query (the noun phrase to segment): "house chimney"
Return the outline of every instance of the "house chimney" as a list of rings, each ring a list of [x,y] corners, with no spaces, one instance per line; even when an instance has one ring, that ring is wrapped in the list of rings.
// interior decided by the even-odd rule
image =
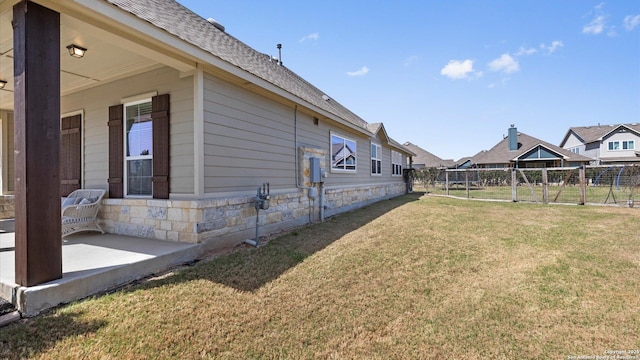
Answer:
[[[516,129],[512,123],[511,126],[508,130],[508,140],[509,150],[512,151],[518,150],[517,127]]]

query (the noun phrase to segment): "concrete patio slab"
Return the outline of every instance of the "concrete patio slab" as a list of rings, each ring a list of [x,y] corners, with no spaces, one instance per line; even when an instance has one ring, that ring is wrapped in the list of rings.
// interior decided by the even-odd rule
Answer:
[[[32,287],[23,287],[15,284],[15,264],[14,233],[0,229],[0,297],[10,302],[25,316],[33,316],[46,309],[118,287],[134,280],[146,277],[198,258],[202,252],[202,247],[198,245],[139,238],[110,234],[84,233],[66,237],[63,246],[63,278]]]

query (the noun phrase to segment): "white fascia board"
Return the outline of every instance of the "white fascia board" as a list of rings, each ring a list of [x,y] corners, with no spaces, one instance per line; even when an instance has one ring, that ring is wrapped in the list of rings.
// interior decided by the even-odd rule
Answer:
[[[574,130],[569,129],[563,139],[560,144],[560,147],[564,147],[564,146],[566,142],[569,138],[572,133],[579,141],[581,141],[584,145],[585,141],[585,140],[581,138],[578,134],[573,131]]]
[[[638,136],[640,136],[640,132],[639,134],[635,129],[630,128],[627,126],[623,124],[621,124],[617,126],[612,130],[608,132],[598,139],[596,140],[601,141],[602,141],[606,138],[612,133],[616,131],[622,127],[626,129],[628,130],[626,131],[632,132]]]
[[[511,161],[530,161],[543,160],[541,159],[529,160],[523,159],[519,159],[519,157],[525,154],[538,147],[541,147],[557,155],[559,157],[553,158],[548,158],[551,159],[564,159],[568,161],[569,157],[559,153],[559,152],[554,150],[543,144],[539,143],[525,151],[521,152],[518,156],[512,159]]]

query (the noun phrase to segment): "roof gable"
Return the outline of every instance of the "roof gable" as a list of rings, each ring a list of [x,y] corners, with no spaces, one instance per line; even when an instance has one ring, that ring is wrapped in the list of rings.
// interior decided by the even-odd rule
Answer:
[[[560,147],[564,147],[566,143],[572,135],[582,143],[584,144],[586,143],[584,139],[571,128],[570,128],[565,135],[563,139],[560,144]]]
[[[618,132],[631,132],[635,134],[636,136],[640,136],[640,131],[637,130],[632,128],[627,125],[623,124],[617,126],[613,129],[606,133],[600,138],[598,140],[602,141],[603,140]]]
[[[624,127],[630,131],[634,132],[640,136],[640,124],[636,123],[631,124],[603,125],[592,126],[574,127],[570,128],[560,144],[560,146],[564,146],[570,134],[572,133],[585,144],[600,141],[609,134],[615,131],[621,127]]]
[[[528,160],[533,160],[532,156],[550,156],[555,153],[557,158],[561,158],[567,161],[574,162],[589,162],[593,160],[582,155],[576,154],[557,146],[518,131],[518,150],[510,151],[508,145],[508,137],[504,138],[490,150],[478,154],[473,158],[474,164],[506,164],[521,159],[524,155]],[[532,154],[539,149],[544,151],[544,155],[538,155]]]
[[[566,159],[567,157],[560,154],[552,150],[543,145],[539,144],[528,151],[525,152],[521,155],[513,159],[513,161],[526,161],[552,159]]]

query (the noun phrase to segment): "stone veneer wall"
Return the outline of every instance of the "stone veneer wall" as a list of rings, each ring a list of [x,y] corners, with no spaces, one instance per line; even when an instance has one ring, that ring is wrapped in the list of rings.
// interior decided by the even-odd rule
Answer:
[[[219,246],[227,246],[245,239],[254,239],[255,232],[256,211],[254,207],[254,195],[221,199],[189,200],[121,199],[105,199],[99,214],[100,222],[106,232],[154,239],[194,243],[200,243],[214,239]],[[319,199],[309,200],[306,189],[300,189],[295,192],[276,194],[271,193],[270,209],[259,211],[260,236],[270,233],[317,221],[319,213]],[[377,201],[405,194],[405,186],[402,182],[364,187],[354,187],[325,190],[325,217],[354,209]]]
[[[0,198],[0,219],[10,219],[15,217],[15,210],[14,203],[15,199],[14,195],[2,195]]]
[[[406,190],[406,183],[393,183],[366,187],[355,187],[335,189],[325,189],[325,216],[331,216],[343,212],[348,211],[365,206],[372,203],[383,200],[388,199],[405,194]]]
[[[214,239],[212,247],[232,245],[246,239],[254,239],[256,222],[255,195],[224,198],[193,200],[105,199],[99,214],[100,222],[106,232],[132,236],[182,242],[197,243],[207,242]],[[298,149],[298,181],[300,188],[285,193],[271,193],[270,208],[259,212],[259,236],[295,227],[319,220],[319,196],[312,200],[308,196],[308,188],[319,184],[311,184],[309,180],[310,173],[309,158],[316,157],[320,159],[320,168],[327,169],[327,150],[301,146]],[[325,217],[348,211],[381,200],[405,194],[405,183],[396,183],[366,186],[335,188],[325,189],[324,211]]]
[[[237,233],[243,233],[247,230],[255,230],[256,211],[254,207],[255,196],[243,196],[225,199],[184,200],[120,199],[105,199],[99,214],[100,222],[106,232],[132,236],[182,242],[199,243],[214,238]],[[260,226],[267,225],[302,217],[307,213],[308,202],[301,192],[288,194],[272,194],[269,210],[260,210],[259,217]]]

